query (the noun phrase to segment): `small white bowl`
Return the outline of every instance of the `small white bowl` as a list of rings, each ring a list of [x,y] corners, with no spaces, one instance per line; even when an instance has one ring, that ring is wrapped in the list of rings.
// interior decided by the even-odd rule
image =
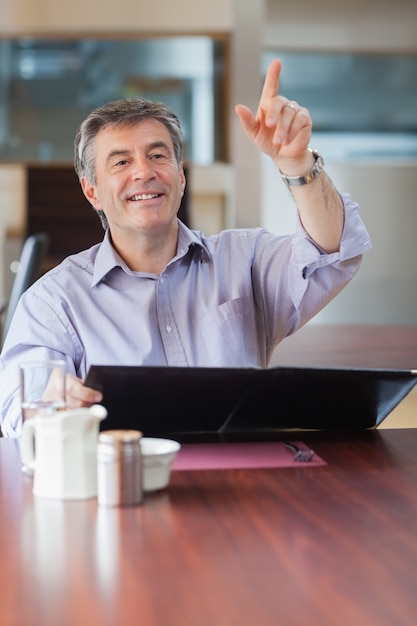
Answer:
[[[152,491],[165,488],[169,482],[172,464],[181,446],[177,441],[162,438],[142,437],[141,442],[141,448],[143,464],[143,487],[144,491]]]

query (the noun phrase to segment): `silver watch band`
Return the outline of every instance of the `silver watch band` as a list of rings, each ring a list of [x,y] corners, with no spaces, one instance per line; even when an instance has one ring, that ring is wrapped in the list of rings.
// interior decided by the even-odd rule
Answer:
[[[284,174],[280,171],[282,177],[284,181],[289,187],[294,186],[300,186],[308,184],[314,180],[323,171],[324,165],[324,161],[321,155],[315,149],[309,148],[309,150],[315,158],[315,162],[313,166],[305,175],[301,176],[288,176]]]

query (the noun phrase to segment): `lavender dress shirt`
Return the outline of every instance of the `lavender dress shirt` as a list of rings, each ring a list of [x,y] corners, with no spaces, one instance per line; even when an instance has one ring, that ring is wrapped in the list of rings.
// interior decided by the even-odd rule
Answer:
[[[156,365],[181,366],[266,367],[276,345],[312,318],[347,284],[359,268],[362,254],[371,247],[369,235],[360,218],[357,205],[344,194],[345,224],[340,251],[327,255],[309,238],[299,222],[294,236],[278,236],[261,229],[243,229],[227,230],[210,237],[189,229],[180,222],[177,253],[160,275],[131,271],[114,250],[107,232],[102,243],[66,259],[36,282],[22,297],[17,308],[2,351],[0,367],[0,414],[4,436],[17,436],[21,423],[18,372],[18,365],[21,361],[54,358],[64,358],[69,372],[83,379],[92,364]]]

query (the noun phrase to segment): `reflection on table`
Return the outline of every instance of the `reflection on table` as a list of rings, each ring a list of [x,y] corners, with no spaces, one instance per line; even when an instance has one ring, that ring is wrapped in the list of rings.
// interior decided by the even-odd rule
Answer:
[[[417,609],[417,546],[415,524],[417,517],[417,429],[389,429],[357,432],[302,432],[302,442],[313,449],[325,464],[173,471],[168,489],[147,495],[142,506],[110,509],[98,507],[96,500],[65,502],[34,498],[31,478],[22,474],[17,440],[0,439],[0,610],[1,626],[137,625],[152,626],[265,626],[310,624],[314,626],[414,626]],[[281,344],[272,364],[416,368],[417,329],[377,327],[307,327]]]
[[[175,626],[205,626],[303,624],[338,626],[413,625],[417,608],[417,545],[413,520],[417,519],[417,429],[342,433],[305,433],[302,438],[324,460],[327,465],[190,471],[174,471],[168,489],[148,495],[141,507],[109,509],[98,507],[96,500],[65,502],[39,499],[32,494],[32,479],[22,475],[17,441],[0,439],[0,532],[3,539],[0,565],[2,626],[46,626],[60,624]]]

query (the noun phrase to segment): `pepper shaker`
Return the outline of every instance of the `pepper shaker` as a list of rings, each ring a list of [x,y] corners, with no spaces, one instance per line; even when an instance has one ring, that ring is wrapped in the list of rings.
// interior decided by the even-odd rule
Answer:
[[[140,504],[143,499],[141,444],[142,432],[134,430],[107,430],[99,434],[97,454],[97,488],[99,505],[108,506],[126,506]]]

